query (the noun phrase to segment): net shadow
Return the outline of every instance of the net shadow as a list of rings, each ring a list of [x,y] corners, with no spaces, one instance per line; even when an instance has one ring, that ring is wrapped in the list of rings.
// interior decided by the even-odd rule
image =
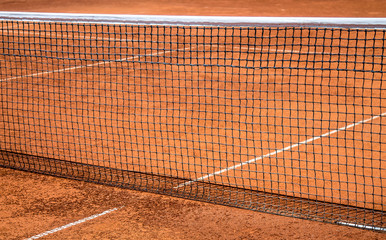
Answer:
[[[385,214],[381,211],[306,199],[234,187],[206,182],[198,182],[179,188],[174,187],[191,180],[190,179],[178,178],[105,167],[50,158],[35,156],[21,153],[6,151],[0,151],[0,166],[20,170],[95,183],[129,189],[150,192],[223,205],[281,215],[332,223],[361,225],[368,226],[375,230],[385,228]]]

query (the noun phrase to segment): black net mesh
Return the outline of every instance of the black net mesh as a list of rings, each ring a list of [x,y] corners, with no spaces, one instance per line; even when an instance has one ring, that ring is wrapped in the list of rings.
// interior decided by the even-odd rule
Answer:
[[[386,122],[385,29],[325,28],[303,27],[243,27],[179,26],[42,22],[33,22],[2,20],[0,24],[0,166],[187,198],[290,216],[382,230],[386,227],[385,219],[386,197],[386,136],[384,127]]]

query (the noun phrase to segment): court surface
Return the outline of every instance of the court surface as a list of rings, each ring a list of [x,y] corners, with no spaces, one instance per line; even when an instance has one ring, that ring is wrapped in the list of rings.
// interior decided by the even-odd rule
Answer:
[[[136,39],[144,29],[136,29],[132,32],[117,30],[113,37],[104,35],[70,34],[55,28],[38,36],[29,31],[32,26],[17,31],[18,39],[24,41],[15,48],[26,48],[32,55],[1,60],[10,71],[1,81],[2,90],[13,98],[2,118],[15,122],[15,129],[3,143],[8,150],[24,150],[26,154],[103,166],[188,180],[172,186],[176,192],[181,191],[201,181],[295,197],[306,198],[333,203],[383,210],[382,193],[386,183],[381,181],[385,168],[378,153],[385,148],[381,127],[385,122],[386,107],[380,93],[384,90],[381,75],[364,73],[359,80],[347,73],[323,71],[323,58],[328,58],[329,69],[337,60],[350,62],[350,56],[345,59],[331,59],[331,55],[322,54],[327,50],[333,53],[334,49],[316,49],[280,48],[281,44],[271,43],[265,48],[249,43],[248,32],[239,32],[239,45],[227,45],[227,33],[221,29],[216,30],[224,37],[209,46],[204,38],[192,43],[173,37],[162,40],[179,43],[153,45],[144,38]],[[60,45],[57,54],[37,62],[31,57],[37,50],[29,42],[37,41]],[[76,49],[65,48],[69,45],[89,46],[90,52],[77,53]],[[306,68],[309,63],[320,64],[320,71],[309,72]],[[59,60],[63,50],[68,58],[79,57],[83,60]],[[210,55],[219,67],[208,66],[205,62]],[[108,45],[132,51],[115,53]],[[132,45],[142,40],[144,49],[137,49]],[[345,67],[367,69],[366,64]],[[270,68],[272,58],[276,60],[277,68]],[[172,29],[159,28],[160,35]],[[17,69],[11,64],[21,64],[23,70]],[[191,35],[206,30],[194,29]],[[16,129],[28,125],[34,129]],[[293,34],[309,34],[294,30]],[[16,37],[9,31],[9,40]],[[297,66],[288,59],[295,59]],[[357,91],[364,88],[369,91]]]

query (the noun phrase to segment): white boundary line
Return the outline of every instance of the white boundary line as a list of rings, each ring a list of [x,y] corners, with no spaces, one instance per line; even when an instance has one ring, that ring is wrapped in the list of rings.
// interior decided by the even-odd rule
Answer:
[[[85,35],[80,34],[76,36],[78,38],[72,38],[73,35],[69,35],[57,33],[54,35],[49,33],[52,31],[41,31],[15,30],[7,30],[6,33],[15,33],[20,34],[18,35],[8,35],[6,36],[14,37],[18,37],[21,34],[25,36],[26,35],[31,36],[29,35],[34,35],[42,38],[46,36],[50,37],[52,36],[56,37],[58,36],[62,37],[63,36],[67,36],[67,38],[63,38],[60,40],[74,40],[78,41],[91,40],[111,41],[122,42],[127,42],[131,43],[132,39],[126,39],[110,38],[90,37],[84,37]],[[103,35],[103,33],[100,34]]]
[[[291,50],[273,49],[275,48],[268,49],[264,48],[246,47],[232,46],[232,48],[236,48],[245,50],[258,51],[266,51],[272,53],[278,52],[282,53],[309,54],[321,54],[323,53],[328,54],[328,52],[315,52],[303,51]],[[69,38],[63,38],[63,40],[73,40],[77,41],[92,40],[110,41],[121,42],[125,42],[129,43],[132,41],[129,39],[110,38],[92,37],[88,37],[84,38],[84,36],[80,35],[75,36],[78,38],[72,38],[71,35],[67,37]],[[32,35],[38,35],[38,37],[43,37],[47,36],[51,38],[52,34],[43,31],[39,32],[33,31],[35,32],[31,32],[27,30],[20,30],[22,31],[14,30],[10,30],[6,32],[9,32],[16,33],[29,36]],[[225,45],[219,44],[215,44],[216,46],[221,47],[226,47]],[[55,36],[53,37],[59,36],[63,36],[66,34],[55,34]],[[192,43],[192,45],[204,45],[204,43],[198,44]]]
[[[288,50],[283,49],[265,48],[260,48],[250,47],[252,48],[245,47],[241,47],[235,46],[233,47],[239,48],[244,50],[259,51],[261,52],[264,51],[271,53],[276,53],[278,52],[283,53],[300,54],[323,54],[323,53],[327,55],[328,54],[330,54],[330,52],[312,52],[306,51]]]
[[[69,35],[57,33],[53,37],[60,36],[66,36],[69,38],[63,38],[63,40],[74,40],[78,41],[91,40],[112,41],[121,42],[131,42],[131,39],[108,38],[92,37],[83,37],[86,35],[76,35],[77,38],[72,38],[72,35]],[[37,35],[38,37],[53,36],[53,34],[50,34],[50,31],[42,31],[14,30],[8,30],[7,33],[15,33],[19,34],[31,36],[29,35]],[[236,45],[235,45],[231,47],[246,50],[251,50],[264,51],[275,52],[275,48],[268,49],[264,48],[246,47],[240,47]],[[277,49],[277,52],[294,53],[301,53],[320,54],[323,52],[312,52],[292,50],[285,50]],[[215,46],[226,47],[225,45],[221,44],[215,44],[211,46]],[[196,44],[197,43],[192,43],[192,45],[204,45],[204,43]],[[17,37],[19,36],[13,35],[11,36],[13,37]]]
[[[336,224],[337,224],[353,227],[361,228],[371,230],[382,231],[386,231],[386,228],[379,227],[375,227],[366,225],[356,224],[344,222],[336,222]]]
[[[31,237],[26,239],[27,240],[31,240],[38,239],[45,236],[49,235],[73,226],[89,221],[96,218],[110,213],[120,209],[124,207],[125,206],[120,206],[122,207],[119,207],[107,210],[101,213],[90,216],[77,221],[73,222],[51,230],[45,232]]]
[[[2,79],[0,79],[0,82],[4,82],[8,81],[27,77],[31,77],[43,75],[51,73],[65,72],[66,71],[83,68],[101,65],[105,65],[118,62],[134,59],[136,59],[140,57],[154,56],[158,56],[166,54],[172,52],[190,49],[192,48],[188,47],[187,48],[183,48],[167,51],[162,51],[149,54],[139,55],[134,56],[126,58],[118,59],[120,60],[103,61],[91,64],[85,65],[81,65],[73,67],[55,70],[50,71],[42,72],[26,75],[18,76]]]
[[[205,175],[199,178],[189,181],[186,182],[174,187],[176,189],[189,185],[198,181],[201,181],[214,176],[217,175],[221,174],[230,170],[233,170],[242,166],[253,163],[259,160],[261,160],[267,157],[269,157],[300,146],[319,139],[330,135],[340,131],[346,130],[348,129],[356,126],[373,120],[382,117],[386,116],[386,112],[383,113],[364,120],[348,125],[334,130],[323,134],[318,136],[316,136],[284,148],[272,152],[258,157],[241,163],[227,168],[222,169],[213,173]]]
[[[289,50],[275,49],[258,48],[252,47],[251,48],[245,47],[240,47],[234,46],[236,47],[244,50],[259,51],[261,52],[264,51],[271,53],[279,52],[284,53],[302,53],[302,52],[294,50],[293,51]],[[313,54],[314,54],[314,52],[310,52]],[[305,54],[308,52],[304,52]]]
[[[252,50],[261,51],[266,51],[270,53],[274,53],[278,52],[285,53],[306,54],[329,54],[329,52],[318,52],[304,51],[275,49],[273,48],[268,49],[268,48],[243,47],[240,47],[236,45],[235,45],[231,47],[245,50],[249,50],[254,51]],[[95,37],[80,38],[85,36],[80,35],[76,36],[79,38],[71,38],[71,35],[65,35],[69,37],[68,38],[64,38],[64,40],[74,40],[78,41],[89,40],[113,41],[118,42],[131,42],[131,39],[107,38]],[[27,30],[8,30],[7,33],[9,32],[21,34],[26,35],[37,35],[40,37],[48,36],[52,36],[53,35],[48,32],[48,33],[44,31],[35,31],[31,32]],[[217,46],[222,47],[226,47],[225,45],[221,44],[214,44]],[[66,34],[55,34],[55,36],[63,36]],[[191,45],[204,45],[204,43],[200,44],[191,43],[193,44]],[[37,34],[42,33],[41,36]]]

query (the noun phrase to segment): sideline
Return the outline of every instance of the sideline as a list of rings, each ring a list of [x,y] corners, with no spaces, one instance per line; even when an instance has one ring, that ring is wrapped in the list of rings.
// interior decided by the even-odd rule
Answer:
[[[125,206],[120,206],[122,207],[119,207],[107,210],[101,213],[90,216],[77,221],[73,222],[51,230],[45,232],[31,237],[26,239],[27,240],[31,240],[38,239],[42,237],[46,236],[73,226],[89,221],[96,218],[110,213],[120,209],[124,207]]]

